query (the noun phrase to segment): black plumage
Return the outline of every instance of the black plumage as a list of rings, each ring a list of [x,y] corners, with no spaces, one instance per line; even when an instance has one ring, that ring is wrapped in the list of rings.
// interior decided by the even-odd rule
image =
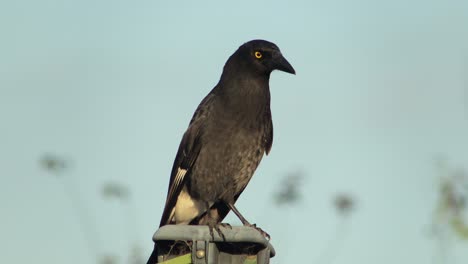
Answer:
[[[273,128],[270,107],[269,77],[271,72],[275,69],[295,74],[295,70],[283,56],[276,44],[263,40],[253,40],[242,45],[226,62],[219,82],[201,102],[194,114],[180,144],[172,169],[167,198],[160,225],[175,224],[205,224],[219,232],[218,225],[230,210],[233,210],[245,225],[250,225],[234,206],[234,203],[247,185],[264,154],[268,154],[271,148],[273,139]]]

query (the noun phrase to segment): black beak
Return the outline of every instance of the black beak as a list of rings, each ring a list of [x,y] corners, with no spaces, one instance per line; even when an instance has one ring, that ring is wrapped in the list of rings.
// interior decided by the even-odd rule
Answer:
[[[288,61],[282,56],[281,52],[277,51],[279,52],[274,53],[274,60],[273,58],[274,66],[273,64],[274,68],[275,69],[289,73],[294,74],[295,74],[295,70],[294,69]]]

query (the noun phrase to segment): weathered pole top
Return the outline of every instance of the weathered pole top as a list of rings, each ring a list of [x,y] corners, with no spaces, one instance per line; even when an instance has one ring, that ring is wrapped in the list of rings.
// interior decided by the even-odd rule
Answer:
[[[225,241],[215,230],[213,239],[207,226],[187,225],[167,225],[158,229],[154,234],[153,239],[156,244],[158,258],[157,263],[170,264],[222,264],[226,263],[233,264],[268,264],[270,258],[275,257],[275,251],[273,247],[265,237],[255,228],[242,226],[224,227],[219,227],[224,235]]]

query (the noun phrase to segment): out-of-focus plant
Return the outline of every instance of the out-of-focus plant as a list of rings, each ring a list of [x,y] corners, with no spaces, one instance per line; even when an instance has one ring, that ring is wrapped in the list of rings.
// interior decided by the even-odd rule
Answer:
[[[124,200],[129,198],[129,193],[128,188],[127,188],[123,185],[114,182],[105,183],[102,189],[102,195],[106,198],[114,198]]]
[[[341,193],[341,194],[336,195],[334,199],[334,204],[336,209],[338,213],[344,217],[347,216],[353,212],[355,206],[355,202],[351,195],[345,193]]]
[[[57,155],[49,154],[44,154],[40,159],[40,164],[42,168],[48,171],[57,175],[66,170],[70,163],[63,158]]]
[[[281,182],[280,189],[275,193],[274,198],[276,204],[280,206],[288,204],[295,204],[301,201],[302,196],[300,188],[303,184],[303,180],[304,178],[302,172],[295,172],[286,175]]]
[[[59,180],[62,184],[65,194],[69,197],[70,205],[75,210],[77,220],[80,224],[81,230],[83,233],[91,256],[99,261],[100,255],[100,239],[97,227],[93,216],[91,216],[90,211],[86,204],[83,201],[81,192],[78,188],[78,184],[76,183],[72,173],[70,173],[71,161],[60,155],[48,153],[45,153],[39,159],[39,163],[42,168],[55,176],[60,178]]]
[[[344,243],[350,227],[350,220],[349,216],[354,212],[356,206],[356,202],[352,195],[348,193],[343,192],[335,195],[332,199],[333,205],[340,219],[339,220],[334,234],[324,248],[320,253],[318,257],[314,262],[322,264],[327,263],[333,263],[333,262],[343,248],[344,247]]]
[[[129,263],[132,264],[139,264],[144,263],[143,254],[141,247],[138,245],[134,245],[131,250],[129,259]]]
[[[439,197],[438,199],[435,217],[435,224],[448,224],[453,232],[460,238],[464,239],[468,239],[468,228],[466,200],[468,195],[468,176],[465,170],[459,168],[457,169],[452,169],[446,168],[445,163],[441,163],[441,174],[439,182]]]
[[[118,263],[118,260],[116,256],[112,255],[106,255],[102,257],[99,260],[99,264],[114,264]]]
[[[50,173],[61,178],[66,194],[69,196],[71,204],[75,209],[90,251],[96,257],[98,264],[112,264],[121,263],[117,256],[109,254],[103,256],[100,252],[100,240],[98,234],[95,221],[92,221],[88,209],[81,199],[81,192],[77,189],[77,184],[74,183],[72,175],[67,175],[70,167],[71,162],[61,156],[49,153],[43,155],[39,160],[40,167]],[[127,186],[114,182],[108,182],[102,186],[102,197],[110,199],[114,199],[126,206],[126,210],[123,210],[123,219],[125,219],[127,224],[128,239],[131,244],[127,263],[134,264],[143,263],[143,257],[141,248],[136,241],[136,234],[135,229],[137,228],[136,217],[134,207],[131,201],[130,192]]]
[[[437,249],[432,263],[452,263],[451,244],[455,239],[460,240],[468,240],[468,228],[466,204],[466,200],[468,193],[468,177],[465,170],[461,168],[455,168],[448,165],[446,159],[440,158],[436,161],[436,168],[438,172],[438,194],[432,222],[431,235],[436,239],[437,245]]]
[[[108,182],[103,185],[102,190],[102,194],[104,198],[110,199],[114,199],[120,202],[122,206],[123,211],[123,218],[126,223],[127,240],[130,244],[130,251],[128,259],[128,263],[133,264],[143,263],[143,257],[141,248],[137,240],[137,222],[134,205],[133,205],[131,197],[129,188],[125,185],[115,182]]]

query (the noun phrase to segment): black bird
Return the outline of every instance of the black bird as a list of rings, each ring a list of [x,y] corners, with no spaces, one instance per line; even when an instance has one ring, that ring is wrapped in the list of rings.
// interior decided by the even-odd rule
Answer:
[[[237,215],[244,225],[252,226],[237,210],[234,204],[247,185],[265,153],[268,154],[272,146],[273,130],[270,106],[269,78],[272,71],[277,70],[295,74],[295,70],[283,56],[276,44],[263,40],[252,40],[242,45],[226,62],[219,82],[201,102],[194,114],[180,144],[172,169],[167,198],[160,225],[175,224],[207,224],[213,237],[213,228],[221,235],[219,224],[231,209]]]

